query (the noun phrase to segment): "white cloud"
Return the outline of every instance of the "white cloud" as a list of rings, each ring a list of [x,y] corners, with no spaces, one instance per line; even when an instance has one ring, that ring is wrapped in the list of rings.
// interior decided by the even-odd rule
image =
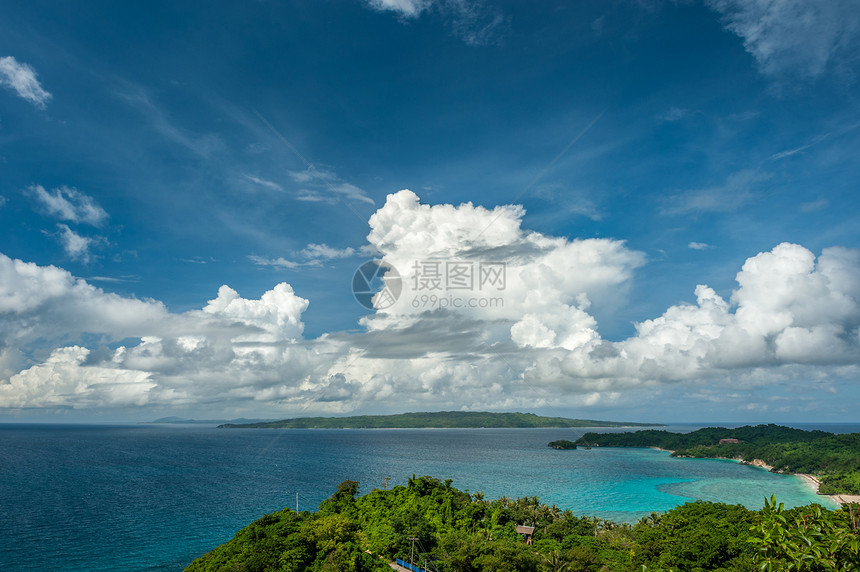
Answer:
[[[90,253],[91,247],[100,240],[80,235],[73,231],[66,224],[58,224],[59,233],[58,237],[67,255],[73,260],[79,260],[85,263],[89,262],[91,258]]]
[[[425,12],[434,9],[445,18],[454,35],[463,40],[467,45],[482,46],[500,43],[507,29],[510,19],[499,9],[481,0],[366,0],[369,7],[382,11],[394,12],[403,19],[415,19]]]
[[[90,353],[87,348],[73,346],[55,349],[44,363],[35,365],[12,376],[7,384],[0,384],[0,407],[11,408],[32,407],[67,407],[88,408],[93,407],[140,406],[154,401],[151,391],[158,387],[149,379],[150,373],[108,366],[81,367]]]
[[[363,190],[352,184],[342,180],[338,175],[329,170],[309,166],[305,171],[288,171],[289,175],[295,182],[313,187],[312,189],[302,189],[297,196],[298,200],[334,202],[337,198],[348,200],[376,204]]]
[[[635,269],[646,262],[643,256],[620,241],[607,239],[568,240],[522,229],[521,206],[425,205],[410,190],[392,194],[372,218],[368,240],[383,259],[401,270],[404,290],[396,304],[363,318],[363,332],[330,332],[313,339],[302,339],[307,301],[282,282],[257,298],[244,298],[226,284],[202,309],[176,315],[157,302],[126,298],[102,291],[60,269],[29,264],[0,255],[0,349],[0,407],[194,406],[266,417],[296,413],[343,413],[394,401],[403,409],[516,409],[540,407],[613,407],[645,403],[659,395],[700,395],[700,400],[727,399],[736,404],[756,392],[762,403],[769,397],[838,390],[836,383],[860,373],[860,251],[836,247],[816,255],[800,245],[784,243],[749,258],[736,275],[737,287],[728,299],[703,283],[695,288],[695,302],[672,305],[658,317],[635,324],[635,335],[614,342],[600,336],[599,321],[603,309],[623,303]],[[501,306],[415,308],[415,297],[431,293],[415,287],[412,262],[505,262],[505,289],[435,293],[441,298],[498,296]],[[309,252],[333,257],[345,252],[325,245],[308,246]],[[107,343],[131,339],[118,349]]]
[[[688,243],[688,248],[695,250],[705,250],[711,248],[711,245],[701,242],[697,242],[693,241],[693,242]]]
[[[860,251],[841,248],[826,248],[817,261],[811,252],[799,245],[785,243],[748,259],[736,277],[738,286],[728,303],[705,285],[696,288],[697,304],[673,306],[660,317],[637,325],[637,336],[615,344],[619,355],[624,355],[628,365],[635,365],[639,378],[663,378],[689,379],[696,375],[713,375],[717,372],[782,366],[790,364],[839,363],[856,363],[860,357],[857,335],[860,324]]]
[[[281,283],[264,293],[259,300],[249,300],[240,297],[236,291],[225,285],[220,287],[217,298],[209,302],[202,312],[227,320],[236,321],[259,330],[259,334],[247,334],[239,338],[245,341],[252,339],[263,341],[293,340],[301,336],[304,326],[301,320],[301,314],[308,308],[308,300],[296,296],[291,286],[286,283]]]
[[[244,174],[244,177],[252,182],[256,183],[258,185],[274,190],[279,191],[283,191],[282,186],[275,182],[263,179],[254,175]]]
[[[50,192],[40,185],[31,185],[27,190],[40,204],[47,214],[56,218],[77,223],[84,223],[100,227],[108,217],[106,211],[91,197],[74,188],[63,186],[54,189]]]
[[[320,193],[304,189],[299,191],[295,198],[300,201],[307,202],[334,202]]]
[[[461,38],[466,44],[474,46],[483,46],[501,43],[509,23],[509,18],[499,9],[494,6],[488,6],[485,2],[478,0],[447,0],[441,4],[443,13],[447,15],[455,35]]]
[[[161,303],[125,298],[103,291],[59,268],[52,266],[43,266],[12,259],[0,253],[0,343],[26,345],[41,338],[47,340],[64,338],[81,332],[106,333],[117,339],[144,335],[170,322],[170,315]]]
[[[316,244],[310,243],[302,252],[306,257],[316,259],[327,259],[351,257],[355,254],[355,250],[350,247],[343,249],[339,249],[333,248],[325,244]]]
[[[36,108],[44,109],[47,102],[51,99],[52,95],[42,88],[32,67],[25,63],[19,62],[12,56],[0,57],[0,86],[5,86],[15,91],[17,95],[33,104]]]
[[[3,207],[7,201],[7,200],[4,196],[0,195],[0,207]]]
[[[771,156],[771,160],[780,160],[801,153],[818,144],[828,139],[834,133],[826,133],[815,137],[807,144],[791,149],[786,150],[776,153]]]
[[[372,7],[379,10],[390,11],[396,12],[403,17],[412,18],[416,17],[422,12],[432,5],[433,0],[367,0],[368,4]]]
[[[273,258],[263,257],[254,255],[247,257],[256,264],[260,266],[277,267],[289,269],[295,269],[301,267],[302,263],[293,261],[282,257]]]
[[[728,176],[724,184],[706,188],[689,190],[667,197],[661,212],[668,215],[676,215],[699,214],[713,212],[729,212],[734,211],[756,198],[756,186],[770,178],[769,174],[751,170],[742,170]]]
[[[294,257],[301,260],[293,260],[282,257],[271,258],[253,255],[248,258],[260,266],[280,267],[290,269],[295,269],[306,266],[319,266],[324,262],[330,260],[348,258],[360,255],[371,257],[375,255],[375,249],[369,245],[365,245],[359,248],[348,247],[340,249],[324,244],[309,243],[303,250],[293,253]]]
[[[857,57],[860,34],[860,13],[854,0],[706,0],[707,6],[720,13],[725,27],[743,39],[745,49],[755,58],[760,70],[764,73],[773,75],[785,73],[805,77],[817,77],[833,66],[850,65]]]
[[[388,314],[412,315],[424,311],[423,307],[416,308],[413,302],[416,295],[440,293],[422,286],[421,282],[429,270],[439,269],[443,283],[448,277],[446,272],[472,272],[473,290],[452,293],[463,296],[502,296],[503,306],[470,309],[468,313],[487,318],[519,319],[529,312],[568,312],[571,306],[581,307],[593,303],[599,306],[611,305],[625,289],[634,269],[644,263],[644,255],[626,248],[622,241],[607,239],[568,240],[526,231],[520,227],[524,209],[518,206],[500,206],[491,210],[468,203],[460,205],[423,205],[413,192],[405,190],[389,196],[384,206],[370,218],[369,242],[382,254],[382,259],[396,268],[404,278],[404,293]],[[504,264],[505,285],[502,290],[489,283],[481,285],[481,270],[489,271],[492,264]],[[459,263],[467,265],[465,270],[456,268]]]
[[[0,363],[3,372],[20,363],[23,355],[42,352],[46,344],[57,344],[45,361],[33,363],[0,382],[0,407],[89,407],[158,404],[176,404],[253,399],[295,375],[300,377],[307,350],[297,344],[304,326],[300,317],[309,302],[295,295],[289,284],[279,284],[256,300],[242,298],[226,285],[203,309],[174,315],[158,302],[125,298],[102,291],[58,268],[37,266],[0,255]],[[87,348],[79,344],[85,333],[107,342],[138,338],[140,344],[110,350],[105,347]],[[70,339],[78,339],[78,345],[64,345]]]

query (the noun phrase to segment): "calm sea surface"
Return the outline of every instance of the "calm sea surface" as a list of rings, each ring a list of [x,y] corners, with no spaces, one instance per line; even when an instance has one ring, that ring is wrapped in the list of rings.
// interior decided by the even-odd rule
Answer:
[[[403,484],[413,474],[453,479],[457,488],[484,492],[487,498],[532,496],[578,513],[631,522],[651,511],[664,511],[689,500],[700,499],[736,503],[759,509],[763,497],[773,493],[789,506],[818,502],[832,507],[796,477],[778,475],[730,461],[671,458],[667,453],[648,449],[595,448],[591,450],[555,451],[545,445],[552,439],[580,437],[582,430],[558,429],[392,430],[223,430],[202,426],[141,425],[133,426],[33,425],[0,424],[0,570],[71,570],[178,571],[198,556],[231,538],[236,531],[262,515],[287,506],[295,509],[297,492],[300,510],[314,510],[344,479],[358,480],[365,493],[390,478],[390,485]],[[860,425],[797,425],[802,428],[846,432],[860,431]],[[691,430],[698,427],[675,426],[673,430]]]

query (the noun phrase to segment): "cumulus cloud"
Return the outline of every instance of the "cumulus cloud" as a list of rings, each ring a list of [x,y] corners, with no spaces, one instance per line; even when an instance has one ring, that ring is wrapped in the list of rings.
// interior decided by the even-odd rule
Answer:
[[[746,259],[736,276],[736,289],[726,298],[704,283],[694,288],[694,301],[672,305],[658,316],[635,324],[635,333],[626,339],[610,340],[601,336],[599,323],[602,310],[625,299],[634,271],[647,260],[621,241],[606,239],[569,240],[522,229],[523,208],[512,205],[487,208],[469,203],[426,205],[410,190],[392,194],[370,220],[369,243],[385,263],[400,271],[400,299],[362,318],[363,331],[331,332],[304,340],[302,316],[310,303],[284,282],[255,298],[245,298],[225,284],[202,309],[176,314],[155,301],[126,298],[103,291],[61,269],[34,265],[0,255],[0,402],[0,407],[201,406],[260,416],[307,412],[343,413],[394,401],[403,409],[453,408],[511,409],[547,406],[612,407],[675,393],[736,403],[760,388],[775,387],[792,394],[807,391],[812,378],[818,391],[835,390],[833,382],[860,372],[860,251],[838,247],[824,249],[818,257],[801,245],[785,243]],[[498,304],[455,305],[454,300],[480,300],[494,297]],[[497,271],[492,281],[481,283],[482,264]],[[317,254],[336,256],[342,251],[315,244]]]
[[[245,299],[226,285],[202,309],[179,314],[170,313],[160,302],[118,296],[95,287],[61,269],[52,266],[44,267],[0,255],[0,365],[21,364],[23,354],[40,353],[46,345],[55,347],[44,361],[30,365],[0,383],[0,407],[97,406],[200,403],[214,399],[257,399],[268,385],[277,384],[300,372],[307,349],[297,345],[304,327],[301,317],[309,302],[295,295],[290,285],[280,283],[257,299]],[[90,348],[81,345],[81,338],[97,336],[105,343],[138,338],[139,344],[111,349],[104,345]],[[78,340],[76,345],[62,345],[69,340]]]
[[[0,407],[14,408],[59,407],[92,407],[144,405],[152,401],[149,392],[156,388],[156,384],[150,381],[150,373],[103,365],[87,367],[81,367],[90,353],[89,349],[77,346],[55,349],[46,361],[26,369],[12,376],[7,384],[0,384]]]
[[[404,293],[385,314],[405,316],[417,314],[431,308],[414,302],[416,296],[445,294],[461,298],[502,298],[503,303],[464,308],[468,314],[487,319],[520,319],[532,312],[568,312],[571,307],[583,308],[593,303],[599,306],[610,305],[627,287],[633,271],[644,263],[644,254],[627,249],[623,241],[605,239],[567,240],[521,229],[522,207],[506,205],[488,209],[468,203],[457,205],[423,205],[412,191],[405,190],[389,196],[384,206],[370,218],[369,242],[404,278]]]
[[[20,97],[28,101],[38,108],[43,110],[53,95],[43,89],[33,68],[25,63],[19,62],[12,56],[0,57],[0,85],[13,90]]]
[[[769,0],[707,0],[707,6],[721,14],[725,28],[742,38],[745,49],[755,58],[760,70],[764,73],[772,75],[785,73],[803,77],[815,78],[833,66],[849,64],[856,60],[860,36],[860,15],[854,0],[791,0],[776,2]]]
[[[264,341],[292,340],[301,336],[304,326],[301,320],[301,314],[307,309],[308,301],[295,295],[291,285],[281,282],[271,290],[264,293],[259,300],[248,300],[240,297],[236,291],[225,285],[220,287],[217,298],[210,300],[202,312],[227,320],[234,321],[259,329],[259,334],[251,334],[237,338],[244,340],[254,339]]]
[[[706,285],[696,286],[696,304],[683,304],[670,307],[660,317],[637,324],[635,336],[602,349],[604,355],[598,358],[590,352],[598,347],[598,341],[565,356],[560,365],[561,374],[584,378],[604,377],[636,384],[651,381],[689,380],[697,377],[731,376],[736,373],[799,364],[856,364],[860,358],[858,331],[860,324],[860,251],[841,248],[826,248],[816,262],[814,254],[800,245],[785,243],[748,259],[736,277],[738,287],[727,302]]]
[[[55,266],[39,266],[0,254],[0,348],[4,345],[23,347],[37,340],[59,340],[84,332],[105,333],[116,339],[138,336],[168,326],[171,317],[162,303],[122,297],[99,289]]]
[[[34,197],[47,214],[61,220],[70,221],[74,223],[83,223],[95,226],[101,226],[108,218],[107,212],[91,197],[73,188],[62,186],[54,189],[50,192],[40,185],[31,185],[27,190],[30,195]]]

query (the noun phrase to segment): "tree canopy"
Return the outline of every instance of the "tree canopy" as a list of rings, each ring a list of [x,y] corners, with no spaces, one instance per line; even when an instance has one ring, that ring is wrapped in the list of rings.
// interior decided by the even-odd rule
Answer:
[[[406,486],[396,486],[389,490],[374,489],[359,497],[359,483],[347,480],[314,512],[296,513],[287,509],[262,517],[242,530],[230,541],[191,563],[186,571],[376,572],[390,569],[387,563],[398,557],[437,572],[543,572],[659,570],[696,571],[810,570],[855,570],[860,563],[856,515],[844,510],[830,511],[815,505],[786,511],[770,502],[760,511],[751,511],[741,506],[699,501],[687,503],[663,514],[653,513],[632,526],[580,515],[541,503],[537,497],[485,499],[482,493],[470,494],[452,487],[452,482],[425,476],[410,478]],[[517,531],[517,525],[535,526],[533,544],[528,545]]]

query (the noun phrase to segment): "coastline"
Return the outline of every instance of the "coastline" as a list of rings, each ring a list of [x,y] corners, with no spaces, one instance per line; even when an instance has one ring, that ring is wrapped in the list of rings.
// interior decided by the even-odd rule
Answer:
[[[802,473],[788,473],[800,479],[807,485],[818,495],[827,497],[839,506],[849,503],[860,503],[860,495],[834,494],[826,495],[819,492],[821,484],[819,479],[813,475]],[[740,462],[746,464],[759,467],[774,473],[773,467],[759,459],[755,459],[751,462],[745,462],[741,460]]]
[[[649,446],[648,448],[655,450],[667,452],[671,454],[675,452],[676,451],[653,446]]]
[[[839,505],[847,504],[860,503],[860,495],[836,494],[829,495],[821,495],[824,496],[829,496],[829,498]],[[795,476],[799,477],[812,487],[815,490],[816,494],[822,494],[818,492],[820,485],[820,481],[813,475],[808,474],[796,473]]]
[[[715,457],[722,459],[735,461],[739,463],[756,467],[772,472],[784,474],[789,474],[798,478],[811,488],[816,495],[825,496],[827,497],[838,506],[851,503],[860,503],[860,495],[837,494],[825,495],[819,492],[821,484],[818,478],[811,474],[797,473],[783,473],[774,470],[774,467],[759,459],[755,459],[748,461],[738,457],[729,459],[722,457]],[[673,453],[674,451],[653,446],[647,448]]]

